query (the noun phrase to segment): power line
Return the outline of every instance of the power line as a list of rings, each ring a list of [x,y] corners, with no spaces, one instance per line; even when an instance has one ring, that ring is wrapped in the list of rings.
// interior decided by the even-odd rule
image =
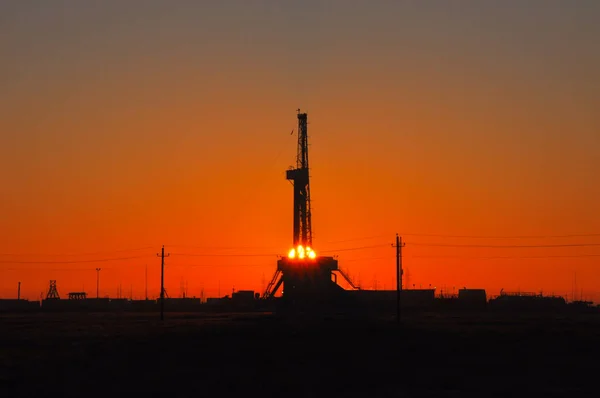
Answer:
[[[600,257],[600,254],[591,254],[589,255],[561,255],[539,256],[434,256],[421,255],[413,256],[402,256],[411,259],[447,259],[470,260],[482,260],[525,259],[538,259],[561,258],[589,258]],[[226,267],[264,267],[266,264],[241,264],[236,264],[173,264],[169,265],[170,268],[189,267],[203,267],[201,268],[215,267],[219,268]],[[94,271],[94,269],[80,268],[22,268],[2,268],[2,270],[21,271],[32,271],[36,270],[43,271]],[[355,258],[345,259],[342,261],[345,263],[360,261],[391,260],[396,257],[392,255],[387,256]],[[113,270],[118,268],[111,267],[102,269]]]
[[[404,233],[402,235],[409,236],[455,238],[478,239],[534,239],[557,238],[594,237],[600,237],[600,233],[584,234],[544,235],[517,235],[509,236],[463,235],[408,233]],[[46,254],[8,253],[0,253],[0,256],[23,256],[40,257],[44,256],[57,257],[90,256],[154,249],[150,246],[143,247],[108,251],[82,253]],[[411,245],[439,247],[483,247],[488,248],[497,247],[501,248],[518,247],[568,247],[591,246],[600,246],[600,244],[583,244],[561,245],[457,245],[430,243],[411,243]],[[277,250],[276,246],[257,246],[253,247],[243,246],[204,246],[182,245],[168,245],[174,247],[202,250],[256,250],[273,249]],[[374,235],[333,241],[327,241],[322,243],[341,243],[381,238],[389,235]],[[321,250],[321,252],[330,252],[339,251],[356,250],[367,248],[379,247],[379,245],[352,248],[347,248],[327,250]],[[246,256],[244,255],[236,255],[222,254],[226,256]],[[265,255],[263,256],[273,256],[273,254]],[[382,247],[387,245],[380,245]]]
[[[377,239],[382,238],[389,237],[389,233],[385,235],[378,235],[365,237],[361,237],[346,239],[342,240],[328,241],[322,242],[325,243],[341,243],[357,241],[368,240]]]
[[[268,246],[270,247],[265,246],[261,247],[257,246],[252,247],[232,246],[204,246],[182,245],[167,245],[170,247],[186,249],[207,250],[254,250],[261,249],[259,250],[272,249],[278,249],[274,246]]]
[[[174,255],[181,256],[204,257],[276,257],[279,255],[275,254],[221,254],[206,254],[184,253],[171,253]]]
[[[205,257],[276,257],[281,256],[281,254],[269,253],[271,254],[264,253],[266,254],[245,253],[243,254],[223,253],[205,253],[201,254],[197,253],[171,253],[174,255],[184,256]],[[323,250],[318,250],[317,253],[328,253],[348,251],[367,249],[372,248],[387,247],[387,244],[380,244],[376,245],[372,245],[356,247],[341,248],[337,249]]]
[[[171,253],[178,256],[203,257],[280,257],[282,254],[266,253],[262,254],[250,253],[237,254],[231,253]],[[377,244],[379,245],[374,245],[354,247],[326,250],[318,251],[321,253],[327,253],[349,251],[359,250],[372,248],[387,247],[387,244]]]
[[[377,244],[379,245],[374,245],[358,247],[348,248],[337,249],[327,250],[321,250],[318,252],[325,253],[337,252],[348,251],[359,250],[364,249],[375,248],[384,247],[388,247],[388,245],[386,244]]]
[[[395,258],[394,254],[390,256],[370,257],[362,258],[356,258],[344,259],[343,262],[345,263],[350,262],[361,261],[365,261],[386,260],[390,260],[395,259]]]
[[[256,246],[252,247],[246,246],[247,247],[239,246],[203,246],[181,245],[169,245],[169,247],[184,248],[188,249],[205,250],[266,250],[264,249],[273,250],[280,250],[281,246]],[[351,250],[376,247],[387,247],[386,243],[377,245],[372,245],[353,248],[347,248],[327,250],[316,250],[320,252],[327,252]],[[325,243],[339,243],[380,238],[388,235],[378,235],[380,236],[375,236],[334,241],[323,242]],[[228,256],[234,254],[217,254],[220,256]],[[188,255],[185,253],[178,253],[181,255]],[[277,254],[268,254],[270,257]],[[255,254],[262,257],[263,254]],[[247,254],[241,254],[238,256],[243,256]],[[248,255],[252,255],[250,252]],[[264,256],[268,256],[265,253]]]
[[[475,248],[543,248],[566,247],[595,247],[600,246],[600,243],[570,244],[561,244],[539,245],[485,245],[463,244],[465,245],[457,244],[450,244],[428,243],[416,243],[408,243],[412,246],[442,247],[452,247]]]
[[[243,264],[237,263],[239,264],[217,264],[219,265],[213,264],[178,264],[170,265],[169,268],[190,267],[201,267],[206,268],[211,267],[215,268],[228,267],[258,267],[271,266],[269,265],[264,263],[260,264]]]
[[[139,255],[137,256],[118,257],[97,259],[75,260],[52,260],[48,261],[38,260],[32,260],[28,261],[20,260],[1,260],[0,264],[65,264],[88,263],[104,262],[145,258],[150,255]],[[237,254],[233,253],[171,253],[174,255],[185,257],[266,257],[279,257],[282,256],[274,253],[255,254],[257,253],[241,253]],[[351,251],[388,246],[384,244],[379,245],[374,245],[327,250],[321,251],[324,253]]]
[[[40,256],[62,257],[77,256],[87,256],[109,254],[116,253],[120,253],[152,249],[152,247],[145,247],[141,248],[125,249],[120,250],[99,252],[91,253],[76,253],[54,254],[30,254],[22,253],[18,254],[16,253],[11,254],[5,253],[0,253],[0,256],[33,256],[31,257]]]
[[[134,259],[148,257],[148,255],[144,255],[140,256],[136,256],[113,258],[96,259],[84,260],[74,260],[52,261],[32,261],[10,260],[4,260],[0,261],[0,264],[62,264],[83,263],[87,263],[102,262],[113,261]]]
[[[434,234],[403,233],[401,234],[405,236],[426,237],[458,238],[477,239],[537,239],[560,238],[599,237],[600,237],[600,233],[584,234],[577,234],[555,235],[519,235],[507,236],[465,235],[456,235]]]
[[[45,267],[41,268],[33,268],[29,267],[23,268],[24,267],[20,267],[18,268],[4,268],[0,269],[0,271],[69,271],[69,272],[73,271],[77,271],[96,272],[94,268],[49,268]],[[106,270],[107,269],[111,270],[115,268],[104,268],[103,266],[102,270]]]
[[[187,256],[210,257],[276,257],[282,255],[273,253],[267,254],[268,253],[262,254],[246,253],[242,254],[222,253],[207,254],[185,253],[173,253],[174,255]],[[376,245],[373,245],[357,247],[342,248],[338,249],[322,250],[317,251],[323,253],[327,253],[345,251],[359,250],[363,249],[383,247],[387,247],[387,244],[380,244]]]
[[[579,258],[596,257],[600,257],[600,254],[591,254],[587,255],[561,255],[539,256],[407,256],[407,258],[416,259],[420,258],[431,259],[538,259],[561,258]]]

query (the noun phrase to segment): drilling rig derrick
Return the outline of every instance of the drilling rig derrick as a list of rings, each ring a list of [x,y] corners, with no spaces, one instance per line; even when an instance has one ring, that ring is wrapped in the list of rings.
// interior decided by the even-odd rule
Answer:
[[[308,155],[307,113],[301,113],[298,108],[298,138],[296,162],[296,167],[287,170],[286,177],[293,184],[293,246],[286,257],[281,257],[277,262],[277,268],[263,295],[267,299],[274,297],[280,287],[282,287],[282,298],[286,304],[297,305],[301,303],[306,307],[323,307],[340,297],[340,293],[344,290],[337,282],[337,273],[341,274],[350,284],[353,289],[357,289],[339,268],[337,259],[329,256],[320,256],[313,250],[311,216],[310,181]]]
[[[311,211],[310,196],[309,168],[308,157],[307,113],[301,113],[298,108],[298,142],[297,149],[296,168],[288,170],[286,174],[287,179],[291,181],[294,187],[294,198],[293,205],[294,209],[293,220],[293,241],[294,247],[301,245],[304,247],[312,247],[312,241]]]

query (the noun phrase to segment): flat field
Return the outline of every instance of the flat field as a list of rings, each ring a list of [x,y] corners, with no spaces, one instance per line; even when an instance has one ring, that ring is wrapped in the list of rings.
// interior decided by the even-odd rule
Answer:
[[[359,320],[337,317],[322,319],[297,316],[279,317],[269,314],[166,314],[162,324],[156,314],[62,314],[0,315],[0,397],[44,396],[71,397],[163,396],[176,397],[230,396],[234,395],[296,397],[478,396],[569,396],[582,393],[586,396],[600,396],[597,380],[600,360],[600,315],[573,316],[472,314],[452,315],[428,314],[406,316],[400,326],[392,319]]]

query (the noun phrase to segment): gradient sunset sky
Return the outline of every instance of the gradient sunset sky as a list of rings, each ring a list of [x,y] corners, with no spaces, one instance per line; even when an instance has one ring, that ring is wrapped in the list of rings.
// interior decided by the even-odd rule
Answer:
[[[572,295],[575,277],[578,295],[600,300],[600,1],[382,1],[157,1],[6,0],[0,4],[0,190],[0,297],[16,297],[17,282],[22,281],[22,296],[35,300],[54,278],[62,295],[82,289],[96,296],[96,267],[101,267],[100,295],[116,296],[120,284],[124,296],[143,297],[146,264],[150,297],[158,296],[160,259],[156,255],[164,243],[168,253],[166,287],[170,296],[179,296],[186,281],[189,296],[230,294],[232,288],[262,290],[275,270],[277,254],[286,254],[292,242],[292,190],[284,171],[295,162],[297,107],[308,113],[315,250],[320,254],[339,255],[340,266],[364,287],[395,288],[393,239],[398,231],[406,242],[404,261],[410,285],[449,290],[460,287],[530,291]]]

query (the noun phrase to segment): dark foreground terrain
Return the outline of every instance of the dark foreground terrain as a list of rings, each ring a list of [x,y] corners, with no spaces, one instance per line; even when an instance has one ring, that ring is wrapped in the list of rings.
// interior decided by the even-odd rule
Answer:
[[[467,396],[571,396],[583,392],[585,396],[599,396],[598,377],[600,355],[600,316],[580,315],[571,317],[479,314],[456,316],[433,314],[407,317],[400,328],[393,320],[364,321],[337,319],[279,318],[268,314],[234,315],[167,314],[164,325],[153,314],[40,314],[36,315],[7,315],[0,317],[0,397],[40,396],[75,397],[163,396],[174,397],[232,396],[236,395],[292,397]]]

